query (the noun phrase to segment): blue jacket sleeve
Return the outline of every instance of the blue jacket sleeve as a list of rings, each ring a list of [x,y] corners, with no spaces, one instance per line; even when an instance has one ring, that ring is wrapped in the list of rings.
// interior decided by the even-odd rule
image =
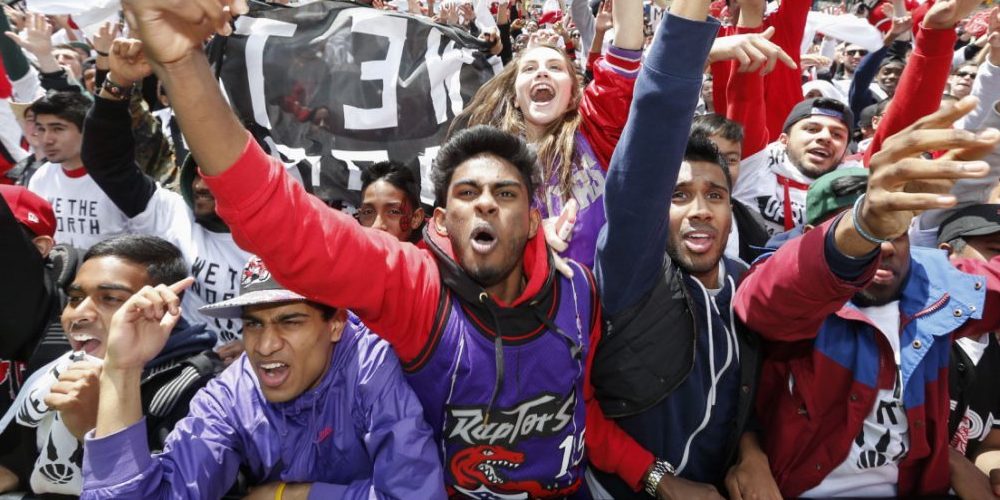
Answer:
[[[664,18],[649,53],[637,78],[629,118],[612,158],[606,182],[604,202],[607,222],[598,238],[595,273],[606,314],[613,315],[634,304],[652,288],[662,267],[669,231],[669,205],[686,146],[702,82],[702,72],[719,26],[717,21],[697,22],[667,14]]]
[[[855,127],[860,118],[861,111],[866,107],[878,101],[869,88],[874,79],[881,63],[888,53],[889,48],[884,46],[874,52],[868,54],[861,60],[855,72],[849,91],[849,104],[856,121]]]
[[[81,499],[186,499],[221,498],[235,481],[243,452],[239,444],[237,431],[227,418],[235,404],[233,395],[214,379],[191,400],[188,416],[179,421],[168,437],[163,453],[151,456],[148,444],[145,419],[116,433],[94,440],[91,435],[86,438],[83,469],[84,483]]]

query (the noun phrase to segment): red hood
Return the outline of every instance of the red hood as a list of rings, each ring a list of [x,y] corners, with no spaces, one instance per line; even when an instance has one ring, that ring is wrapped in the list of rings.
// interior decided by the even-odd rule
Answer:
[[[512,303],[508,304],[501,301],[496,297],[492,297],[497,304],[503,307],[515,307],[527,301],[541,291],[549,275],[548,249],[545,240],[543,231],[540,226],[535,236],[529,239],[525,247],[523,258],[523,271],[527,278],[527,284],[521,295]],[[428,225],[425,233],[457,266],[458,263],[449,239],[439,234]],[[422,241],[418,244],[426,249],[426,242]]]

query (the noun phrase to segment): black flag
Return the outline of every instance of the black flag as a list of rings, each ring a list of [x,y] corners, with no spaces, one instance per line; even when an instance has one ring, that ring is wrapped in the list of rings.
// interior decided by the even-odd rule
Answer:
[[[421,178],[423,202],[433,202],[428,176],[431,163],[451,123],[475,92],[501,69],[500,59],[485,52],[486,44],[457,28],[435,24],[431,20],[340,1],[322,1],[292,8],[254,4],[250,13],[238,18],[233,36],[215,39],[208,50],[226,94],[241,121],[272,155],[280,156],[288,163],[296,163],[307,188],[332,205],[359,205],[360,171],[376,161],[391,159],[407,164]]]

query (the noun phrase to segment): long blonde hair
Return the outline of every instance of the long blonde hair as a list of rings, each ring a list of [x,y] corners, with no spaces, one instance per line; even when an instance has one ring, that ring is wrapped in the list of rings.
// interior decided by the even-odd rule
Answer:
[[[555,50],[562,55],[572,79],[572,92],[569,107],[560,119],[555,120],[547,126],[541,140],[533,143],[541,168],[542,180],[537,184],[542,191],[553,176],[554,170],[558,169],[558,192],[564,202],[572,197],[572,169],[577,160],[575,137],[581,118],[578,110],[583,91],[582,78],[575,66],[563,50],[547,45],[543,46]],[[526,133],[525,120],[522,112],[516,105],[515,82],[519,73],[520,56],[513,60],[497,75],[479,89],[469,104],[452,124],[449,135],[465,128],[477,125],[489,125],[525,138]]]

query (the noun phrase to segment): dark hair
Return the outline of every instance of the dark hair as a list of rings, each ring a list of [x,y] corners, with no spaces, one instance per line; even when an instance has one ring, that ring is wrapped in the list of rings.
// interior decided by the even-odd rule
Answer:
[[[413,209],[420,208],[420,201],[419,197],[420,187],[419,181],[415,178],[411,170],[407,167],[397,162],[389,161],[382,161],[374,164],[370,167],[362,172],[362,186],[361,190],[362,194],[366,191],[369,186],[377,181],[381,180],[404,192]]]
[[[306,301],[307,304],[316,308],[320,311],[322,319],[325,321],[331,320],[337,313],[338,309],[329,305],[313,301]]]
[[[148,276],[148,285],[153,286],[161,284],[170,285],[189,276],[187,264],[181,252],[177,247],[163,239],[155,236],[139,235],[123,235],[99,242],[90,248],[84,256],[82,262],[95,258],[109,256],[116,257],[137,265],[144,266]]]
[[[883,116],[892,101],[892,97],[887,98],[880,101],[875,105],[876,109],[875,113],[873,117],[877,116],[879,117]]]
[[[868,185],[868,176],[856,176],[850,175],[835,179],[830,184],[830,188],[835,197],[843,197],[848,195],[865,193]]]
[[[701,133],[694,133],[689,137],[684,156],[684,160],[689,162],[696,161],[712,163],[718,166],[721,170],[726,180],[727,189],[732,190],[732,179],[728,169],[728,163],[715,144]]]
[[[897,64],[905,67],[906,61],[898,57],[893,56],[887,58],[879,65],[879,69],[886,66],[893,64]]]
[[[34,112],[36,116],[41,115],[53,115],[76,125],[78,129],[82,132],[84,119],[92,103],[88,98],[78,92],[66,91],[50,93],[35,101],[27,110]]]
[[[956,254],[962,252],[967,245],[967,242],[964,237],[960,236],[947,242],[951,247],[951,255]]]
[[[744,132],[741,124],[714,113],[696,116],[692,123],[691,135],[700,134],[707,138],[714,135],[718,135],[729,141],[740,143],[744,140]]]
[[[473,157],[483,154],[493,155],[511,164],[519,171],[529,194],[534,196],[536,164],[536,155],[523,140],[516,136],[487,125],[479,125],[457,132],[441,148],[435,160],[431,176],[434,188],[436,206],[444,207],[447,197],[447,192],[455,170],[463,163]]]

